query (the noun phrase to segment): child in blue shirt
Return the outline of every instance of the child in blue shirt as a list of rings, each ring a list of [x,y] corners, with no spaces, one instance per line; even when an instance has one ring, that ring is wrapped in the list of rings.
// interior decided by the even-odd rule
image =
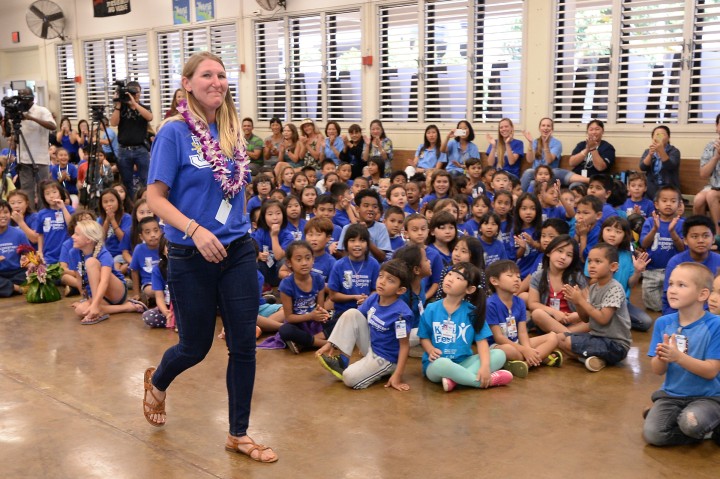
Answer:
[[[102,226],[105,236],[105,241],[104,245],[107,250],[113,257],[115,261],[116,269],[125,274],[132,259],[130,251],[132,218],[128,213],[125,213],[123,203],[118,192],[112,188],[108,188],[101,193],[100,200],[101,204],[98,221]]]
[[[71,206],[66,206],[61,188],[57,182],[50,180],[45,180],[40,183],[39,187],[44,203],[49,206],[38,213],[36,229],[38,236],[38,250],[42,255],[47,265],[50,265],[58,262],[63,242],[68,238],[67,231],[67,225],[74,210]]]
[[[576,239],[579,245],[582,260],[585,261],[590,250],[598,241],[600,235],[600,231],[602,212],[602,202],[596,196],[588,195],[579,200],[577,204],[576,219]]]
[[[167,241],[162,235],[159,240],[158,250],[159,260],[153,267],[151,275],[151,287],[154,297],[156,306],[143,313],[142,318],[145,324],[152,328],[175,328],[175,321],[167,279],[167,266],[168,262],[167,253]]]
[[[14,294],[22,293],[20,286],[26,279],[26,270],[20,266],[20,256],[17,252],[17,247],[24,244],[29,246],[29,242],[25,234],[18,228],[9,226],[11,214],[11,206],[6,200],[0,200],[0,297],[8,297]]]
[[[282,245],[292,243],[292,236],[285,228],[287,221],[282,203],[276,200],[268,199],[262,205],[258,219],[256,230],[252,233],[252,237],[259,249],[258,268],[264,276],[266,282],[269,286],[276,287],[279,283],[278,271],[280,266],[278,262],[285,257],[285,251]]]
[[[410,274],[405,264],[398,259],[382,264],[376,283],[376,291],[357,309],[347,310],[339,319],[326,344],[317,351],[316,355],[323,366],[349,387],[356,389],[364,389],[386,376],[391,375],[385,386],[405,392],[411,388],[402,381],[409,350],[409,340],[412,312],[405,302],[399,298],[406,291],[410,281]],[[364,358],[346,366],[356,344]],[[343,357],[339,357],[338,353],[342,353]]]
[[[492,332],[492,336],[489,340],[493,348],[500,349],[505,353],[507,360],[502,368],[511,372],[513,376],[523,378],[527,376],[529,366],[534,367],[544,364],[561,367],[563,358],[562,353],[557,349],[558,339],[554,332],[531,338],[528,335],[526,320],[526,306],[524,301],[515,295],[519,291],[521,282],[519,266],[510,260],[502,260],[494,263],[486,269],[486,276],[491,290],[494,294],[487,299],[486,312],[486,321]]]
[[[416,213],[410,215],[405,219],[404,226],[405,235],[408,241],[407,244],[413,244],[425,249],[427,259],[431,262],[431,274],[422,281],[426,299],[430,299],[434,295],[438,288],[443,268],[442,260],[437,250],[427,248],[426,244],[429,233],[429,224],[427,219],[421,215]]]
[[[517,264],[520,269],[521,279],[524,279],[530,275],[536,270],[538,261],[542,254],[539,243],[540,230],[542,225],[542,213],[541,206],[537,198],[532,193],[524,193],[517,199],[514,217],[514,240],[515,244],[514,255],[509,258],[517,261]]]
[[[247,210],[248,212],[261,207],[263,202],[269,197],[270,192],[272,189],[272,183],[270,177],[261,173],[253,179],[253,189],[254,195],[249,200],[247,204]]]
[[[479,221],[479,236],[484,252],[484,261],[486,266],[503,259],[508,259],[507,250],[500,240],[498,240],[499,230],[501,221],[496,213],[490,212],[482,216]]]
[[[466,235],[478,238],[480,237],[479,231],[480,227],[480,219],[491,210],[491,203],[489,198],[483,194],[482,194],[474,198],[470,210],[470,218],[464,223],[462,228]]]
[[[78,169],[76,165],[69,162],[70,158],[68,151],[64,148],[58,148],[56,155],[58,163],[57,165],[50,165],[49,170],[52,179],[56,181],[74,198],[75,203],[77,203],[78,190],[77,185]]]
[[[688,218],[683,225],[683,231],[684,241],[687,246],[687,249],[673,257],[668,263],[665,273],[665,277],[662,300],[663,308],[663,314],[669,314],[676,311],[669,305],[667,294],[670,276],[674,268],[678,265],[685,262],[695,262],[703,265],[712,271],[718,271],[720,268],[720,254],[709,250],[714,241],[713,232],[713,221],[708,217],[701,215],[696,215]]]
[[[507,257],[512,258],[515,254],[515,244],[513,236],[513,209],[514,199],[512,193],[507,190],[495,190],[495,195],[493,201],[493,212],[500,218],[498,238],[505,248]]]
[[[720,317],[703,310],[713,285],[713,273],[702,264],[685,262],[677,266],[670,275],[668,293],[670,306],[678,312],[657,318],[648,352],[651,358],[651,368],[654,373],[665,377],[662,387],[652,395],[653,405],[647,414],[643,429],[643,437],[647,443],[658,446],[700,443],[708,433],[713,431],[713,441],[720,445],[720,404],[717,400],[720,395]]]
[[[423,373],[431,382],[442,383],[445,392],[451,392],[458,384],[478,388],[505,385],[512,381],[512,373],[500,369],[506,362],[505,353],[500,349],[490,350],[488,340],[492,334],[484,319],[486,298],[484,289],[478,286],[481,281],[481,274],[478,268],[469,263],[462,263],[454,265],[443,281],[444,299],[428,305],[421,318],[418,333],[422,346],[425,352],[422,359]],[[473,354],[472,345],[475,341],[478,354]]]
[[[324,309],[325,282],[321,275],[312,271],[313,261],[313,253],[309,244],[304,241],[293,241],[287,248],[287,263],[292,271],[291,275],[281,281],[279,288],[286,323],[279,327],[279,335],[293,354],[299,354],[303,348],[319,347],[325,344],[330,331],[327,330],[327,323],[331,319],[328,311]]]
[[[283,230],[287,232],[285,242],[280,244],[285,250],[291,241],[299,241],[304,239],[304,229],[306,221],[302,216],[302,206],[298,198],[294,196],[289,196],[284,199],[282,203],[286,213],[287,224]]]
[[[335,205],[335,199],[334,201],[330,195],[322,195],[317,199],[315,211],[315,217],[329,219],[333,224],[333,228],[327,248],[328,252],[333,256],[336,256],[338,246],[340,238],[342,232],[342,228],[334,223],[333,219],[336,212]]]
[[[420,318],[424,310],[427,303],[425,284],[423,279],[431,275],[431,265],[424,248],[413,243],[409,243],[395,252],[394,258],[403,261],[407,267],[411,275],[411,279],[408,289],[401,297],[411,310],[413,314],[412,320],[410,322],[410,357],[421,357],[423,352],[417,334]]]
[[[405,240],[401,234],[405,217],[405,215],[402,209],[396,206],[391,206],[385,211],[384,220],[384,224],[387,230],[389,236],[391,252],[387,255],[386,259],[390,259],[393,257],[393,253],[405,245]],[[405,191],[398,185],[394,185],[400,187],[396,190],[400,190]]]
[[[159,244],[163,234],[159,226],[159,221],[154,217],[148,217],[141,220],[139,224],[140,230],[140,237],[144,241],[135,247],[130,264],[130,268],[133,285],[132,298],[140,301],[142,296],[146,303],[155,296],[152,287],[152,274],[154,266],[159,262]]]
[[[391,247],[387,229],[384,224],[379,221],[382,214],[381,201],[379,194],[376,191],[365,189],[356,194],[355,199],[357,206],[358,221],[365,225],[370,235],[370,241],[368,244],[369,251],[376,260],[380,262],[385,261],[387,253],[391,252]],[[344,243],[344,235],[350,225],[345,225],[341,234],[340,245]],[[339,245],[338,250],[345,250]]]
[[[642,289],[644,306],[654,311],[659,311],[663,308],[662,295],[668,262],[673,257],[686,249],[683,241],[683,224],[684,220],[678,212],[682,200],[680,191],[671,186],[665,186],[658,189],[655,199],[656,211],[649,216],[644,222],[640,236],[640,244],[644,250],[648,252],[651,260],[643,276]]]
[[[647,187],[647,178],[644,172],[633,172],[628,177],[628,198],[622,206],[628,217],[633,214],[639,214],[646,218],[650,217],[655,210],[655,206],[652,200],[646,197]]]
[[[321,275],[326,283],[329,279],[332,269],[337,260],[327,252],[327,245],[332,239],[333,225],[331,221],[326,218],[316,217],[309,220],[305,226],[305,239],[310,246],[314,256],[314,262],[312,267],[312,271]]]
[[[330,291],[330,299],[334,302],[335,310],[333,319],[336,321],[342,313],[351,308],[356,308],[366,300],[373,290],[379,271],[379,264],[376,259],[368,255],[368,247],[370,240],[370,235],[366,227],[360,224],[349,225],[345,232],[343,247],[347,255],[335,263],[332,269],[328,283],[328,287]]]

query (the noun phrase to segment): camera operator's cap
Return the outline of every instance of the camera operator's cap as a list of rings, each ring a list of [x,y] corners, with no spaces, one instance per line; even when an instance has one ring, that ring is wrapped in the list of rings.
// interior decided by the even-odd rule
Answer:
[[[300,125],[301,129],[304,125],[309,124],[310,124],[314,125],[314,124],[313,120],[309,119],[310,118],[306,118],[301,121]]]

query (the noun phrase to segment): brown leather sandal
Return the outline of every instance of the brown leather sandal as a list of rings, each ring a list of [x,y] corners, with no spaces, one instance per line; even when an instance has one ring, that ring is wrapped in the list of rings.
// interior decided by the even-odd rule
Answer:
[[[161,427],[166,423],[153,420],[153,416],[157,414],[162,415],[164,420],[166,416],[165,407],[165,398],[161,401],[153,394],[153,386],[151,381],[155,368],[151,367],[146,370],[144,376],[144,387],[143,412],[146,419],[150,424],[156,427]],[[154,404],[147,401],[148,392],[156,402]]]
[[[232,436],[228,435],[225,448],[229,451],[248,456],[251,459],[257,462],[264,463],[275,463],[278,459],[277,455],[271,459],[263,459],[263,452],[267,450],[271,450],[271,448],[254,442],[249,436],[247,441],[242,441]],[[247,451],[244,451],[238,447],[246,445],[252,445]],[[253,457],[253,452],[258,451],[257,457]]]

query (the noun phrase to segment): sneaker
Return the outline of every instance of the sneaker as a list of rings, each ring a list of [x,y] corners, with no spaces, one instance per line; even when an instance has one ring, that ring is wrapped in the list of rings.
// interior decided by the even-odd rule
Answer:
[[[557,349],[548,355],[546,365],[552,367],[561,367],[563,362],[563,356],[560,350]]]
[[[502,369],[491,373],[491,378],[490,387],[503,386],[509,384],[513,379],[513,374],[506,370]]]
[[[323,367],[331,373],[337,378],[343,380],[343,373],[347,366],[345,365],[340,356],[332,356],[322,355],[317,357],[323,366]]]
[[[300,354],[300,347],[293,341],[288,341],[285,341],[288,349],[294,354]]]
[[[593,372],[597,372],[606,367],[606,361],[596,356],[589,356],[585,361],[585,366],[588,370]]]
[[[441,383],[442,381],[443,388],[445,392],[450,392],[456,388],[457,384],[457,383],[449,378],[442,378]]]
[[[526,362],[517,360],[508,361],[503,365],[502,370],[506,370],[512,373],[514,377],[524,378],[527,377],[529,370],[528,366]]]

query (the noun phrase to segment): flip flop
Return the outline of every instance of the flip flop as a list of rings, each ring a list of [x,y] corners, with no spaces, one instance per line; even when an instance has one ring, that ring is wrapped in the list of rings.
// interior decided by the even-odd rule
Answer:
[[[143,309],[140,311],[138,311],[138,313],[142,313],[148,310],[148,307],[142,302],[137,300],[131,299],[130,299],[127,301],[136,306],[139,306]]]
[[[247,441],[241,441],[233,437],[229,436],[227,437],[225,449],[229,451],[245,455],[256,462],[265,463],[275,463],[278,459],[277,453],[273,459],[263,459],[263,452],[267,450],[271,450],[271,448],[254,442],[249,436]],[[248,445],[252,446],[246,451],[241,450],[238,446]],[[253,457],[252,452],[258,451],[257,457]]]
[[[106,320],[110,318],[109,314],[102,314],[93,319],[89,320],[82,320],[81,323],[83,325],[92,325]]]

